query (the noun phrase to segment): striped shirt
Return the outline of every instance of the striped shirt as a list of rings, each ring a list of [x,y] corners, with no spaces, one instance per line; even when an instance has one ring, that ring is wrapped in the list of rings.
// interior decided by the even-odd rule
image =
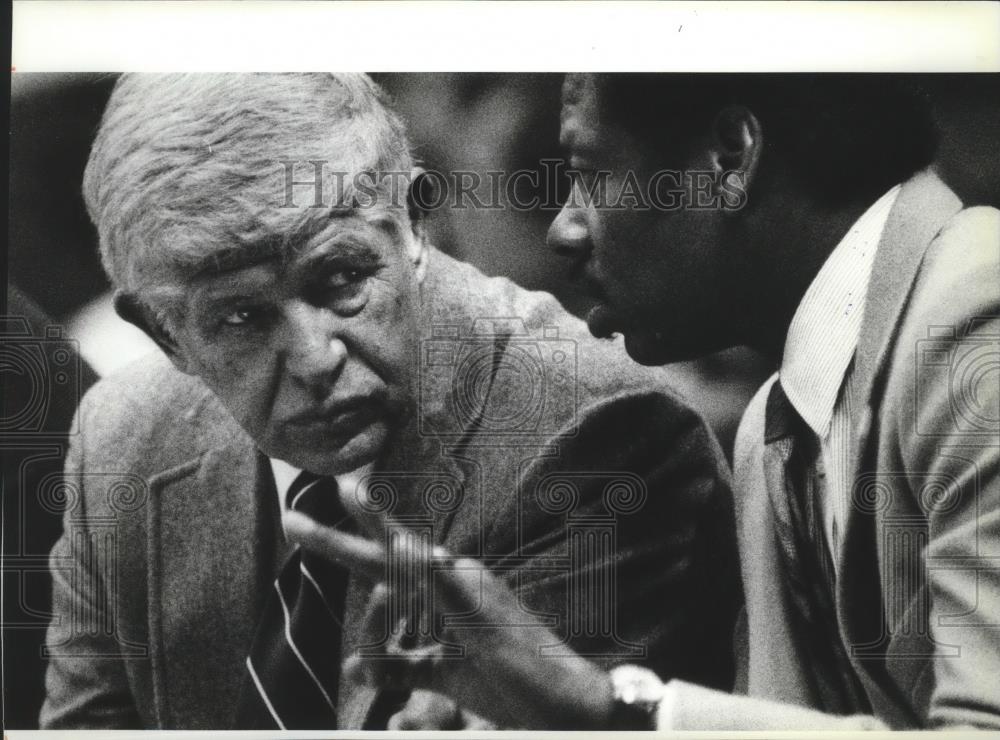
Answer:
[[[842,528],[848,511],[850,493],[848,481],[852,443],[851,385],[854,379],[852,360],[856,350],[875,253],[888,217],[900,190],[898,184],[882,196],[858,219],[831,253],[806,291],[790,323],[778,376],[786,395],[804,421],[819,438],[826,493],[823,503],[824,529],[834,565],[840,560]]]

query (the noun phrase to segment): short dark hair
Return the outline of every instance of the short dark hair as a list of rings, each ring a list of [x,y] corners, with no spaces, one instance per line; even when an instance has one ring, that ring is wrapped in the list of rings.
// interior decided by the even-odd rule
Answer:
[[[716,114],[728,105],[743,104],[755,114],[764,130],[765,152],[776,151],[810,194],[829,205],[871,200],[933,163],[939,138],[928,96],[917,77],[904,75],[850,74],[622,74],[599,74],[597,82],[600,115],[603,122],[618,124],[663,161],[662,167],[676,166],[681,152],[676,142],[692,143],[695,136],[707,133]]]

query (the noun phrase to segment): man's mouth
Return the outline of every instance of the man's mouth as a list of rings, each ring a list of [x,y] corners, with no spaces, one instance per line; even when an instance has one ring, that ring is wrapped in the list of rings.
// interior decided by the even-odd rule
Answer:
[[[361,429],[369,425],[382,415],[383,405],[377,398],[368,396],[346,399],[326,404],[319,409],[312,409],[292,417],[289,421],[289,426],[298,432],[321,433],[334,437],[350,437]]]
[[[602,338],[609,338],[616,333],[621,331],[618,318],[615,312],[605,302],[598,302],[589,310],[586,320],[590,331],[595,337]]]
[[[594,302],[587,314],[586,319],[590,332],[597,338],[608,338],[622,330],[619,317],[609,304],[606,292],[595,274],[589,269],[583,269],[580,273],[580,278],[587,295],[592,298]]]
[[[632,359],[640,364],[650,366],[660,366],[670,361],[671,355],[665,345],[663,337],[659,333],[653,332],[633,332],[625,334],[625,343],[626,351]]]
[[[655,366],[665,364],[671,357],[666,340],[661,332],[627,325],[627,322],[606,303],[598,303],[588,313],[587,322],[590,332],[597,338],[610,338],[623,333],[625,340],[625,348],[629,356],[639,364]]]

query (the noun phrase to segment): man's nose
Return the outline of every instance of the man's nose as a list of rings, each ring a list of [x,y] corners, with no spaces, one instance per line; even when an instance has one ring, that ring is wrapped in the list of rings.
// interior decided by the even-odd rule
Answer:
[[[547,243],[557,254],[584,260],[589,254],[591,247],[590,236],[584,213],[584,209],[577,205],[572,205],[568,203],[560,211],[550,226],[547,236]]]
[[[347,357],[347,348],[340,335],[343,319],[327,309],[303,302],[294,303],[286,307],[287,334],[286,339],[286,372],[299,384],[316,389],[323,393],[329,390],[329,383],[335,380],[342,370]]]

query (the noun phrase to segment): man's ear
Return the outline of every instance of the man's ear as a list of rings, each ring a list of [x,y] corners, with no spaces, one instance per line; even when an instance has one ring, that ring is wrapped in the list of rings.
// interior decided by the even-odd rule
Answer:
[[[183,372],[188,373],[188,364],[176,341],[156,313],[133,294],[122,292],[116,292],[114,299],[114,306],[117,314],[126,321],[136,326],[149,336],[170,359],[177,368]]]
[[[414,167],[411,171],[407,200],[408,212],[412,232],[406,248],[408,257],[414,266],[418,282],[422,282],[426,273],[428,251],[425,226],[426,210],[423,204],[428,201],[424,190],[428,185],[424,170],[419,167]]]
[[[720,179],[719,184],[728,202],[734,195],[745,201],[746,194],[753,185],[763,152],[764,141],[762,128],[759,121],[750,109],[741,105],[731,105],[719,111],[713,122],[710,146],[712,166]]]

